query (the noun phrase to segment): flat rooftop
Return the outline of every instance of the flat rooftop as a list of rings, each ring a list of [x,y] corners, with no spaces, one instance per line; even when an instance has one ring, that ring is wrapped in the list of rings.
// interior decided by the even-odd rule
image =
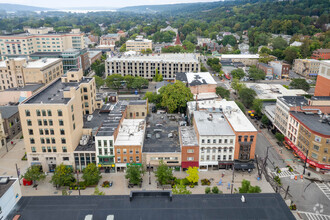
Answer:
[[[182,146],[198,146],[198,142],[197,138],[196,133],[193,127],[183,126],[179,128],[180,132],[181,135],[180,135]]]
[[[145,120],[143,119],[124,119],[120,126],[120,128],[115,142],[114,145],[119,146],[141,145],[142,146],[143,145],[145,129]]]
[[[188,73],[186,73],[187,79],[190,86],[193,86],[205,84],[214,84],[216,85],[217,83],[213,78],[209,72],[200,72],[196,73],[190,72]]]
[[[196,123],[196,126],[198,130],[199,135],[204,135],[202,136],[209,135],[217,135],[219,136],[224,135],[228,136],[232,135],[236,135],[235,134],[229,124],[225,118],[223,113],[216,112],[198,111],[194,111],[194,123]]]
[[[175,53],[171,53],[167,54],[161,54],[137,55],[117,56],[110,58],[110,56],[107,60],[107,62],[118,61],[130,61],[141,62],[145,61],[158,62],[163,62],[184,63],[188,63],[190,62],[195,63],[199,63],[198,57],[199,55],[198,54],[190,53],[181,53],[173,54]]]
[[[142,152],[149,153],[156,152],[160,153],[177,152],[181,152],[178,134],[179,121],[183,120],[180,115],[174,114],[151,114],[147,119],[146,137],[142,151]]]
[[[44,86],[44,84],[27,84],[23,87],[16,87],[7,89],[4,91],[33,91],[31,92],[35,91]]]
[[[308,100],[303,96],[282,96],[284,97],[279,97],[277,98],[286,104],[286,105],[290,107],[297,106],[304,106],[308,105]]]
[[[272,84],[254,83],[245,83],[245,85],[249,88],[253,89],[257,94],[258,99],[277,99],[277,97],[284,96],[292,96],[303,95],[308,94],[308,93],[301,89],[288,89],[284,87],[280,84]]]
[[[0,68],[6,68],[7,66],[7,65],[6,61],[9,61],[7,60],[2,60],[4,61],[0,61]],[[10,58],[10,60],[21,61],[22,60],[26,60],[26,58],[22,58],[18,57],[20,58]]]
[[[42,58],[44,59],[40,59],[35,61],[31,61],[27,62],[26,66],[24,67],[27,68],[42,68],[46,67],[50,65],[53,65],[62,60],[59,58]]]
[[[330,136],[330,117],[327,122],[323,123],[322,122],[322,118],[317,114],[306,114],[302,112],[296,112],[292,111],[291,114],[296,118],[303,124],[311,130],[320,134]]]
[[[147,220],[179,220],[183,219],[196,220],[224,220],[233,219],[237,220],[256,219],[279,220],[295,220],[295,218],[279,194],[271,193],[259,193],[257,194],[244,194],[245,200],[243,204],[241,200],[242,194],[215,194],[173,195],[171,202],[168,196],[155,195],[137,196],[130,200],[128,195],[104,196],[23,196],[13,209],[13,211],[8,215],[8,219],[12,219],[16,214],[20,214],[22,219],[46,220],[78,220],[85,219],[85,215],[93,215],[93,219],[100,220],[106,220],[108,215],[113,215],[114,220],[140,219]]]
[[[89,78],[85,77],[78,83],[73,82],[69,83],[62,83],[60,78],[57,79],[48,86],[36,94],[27,99],[23,104],[66,104],[69,102],[70,98],[64,98],[63,92],[66,90],[69,90],[70,87],[75,87],[77,90],[81,83],[87,83],[93,78]]]
[[[92,116],[91,120],[87,120],[88,115],[85,115],[83,119],[83,128],[89,128],[93,129],[94,128],[98,128],[103,122],[105,120],[109,117],[109,114],[107,113],[100,112],[100,110],[95,110],[92,115]]]
[[[17,179],[13,179],[9,178],[9,181],[6,183],[0,183],[0,198],[7,192],[10,187],[14,184]],[[5,178],[8,178],[6,177],[1,176],[0,178],[1,180]]]
[[[234,101],[228,101],[224,99],[222,100],[210,100],[198,101],[198,105],[200,110],[202,110],[210,112],[223,112],[223,114],[226,118],[235,131],[240,132],[253,132],[257,131],[253,124],[251,123],[247,117],[240,109]],[[192,101],[187,103],[188,109],[189,107],[189,112],[191,113],[196,110],[196,101]]]
[[[221,57],[221,59],[259,59],[259,54],[222,54]]]

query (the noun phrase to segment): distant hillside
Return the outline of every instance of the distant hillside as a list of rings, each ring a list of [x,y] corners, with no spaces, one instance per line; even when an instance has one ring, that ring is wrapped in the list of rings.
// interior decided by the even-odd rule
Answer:
[[[46,8],[30,6],[17,4],[14,4],[0,3],[0,11],[12,11],[42,11],[51,10],[50,8]]]

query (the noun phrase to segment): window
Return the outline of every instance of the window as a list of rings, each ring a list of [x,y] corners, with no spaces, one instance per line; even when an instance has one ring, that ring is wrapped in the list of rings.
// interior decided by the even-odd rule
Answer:
[[[102,155],[102,148],[98,148],[99,154],[100,155]]]
[[[126,154],[127,152],[127,150],[125,149],[123,149],[123,154]]]
[[[226,160],[226,155],[223,155],[223,160]]]
[[[120,154],[121,153],[120,149],[117,149],[117,154]]]
[[[194,149],[189,149],[188,148],[187,153],[194,153]]]
[[[64,146],[63,145],[62,150],[63,152],[67,152],[67,148]]]
[[[46,143],[45,142],[45,139],[44,138],[40,138],[41,145],[42,144]]]
[[[133,158],[134,157],[130,156],[129,161],[132,162],[133,162]]]
[[[121,157],[117,157],[117,162],[121,162]]]
[[[54,135],[54,130],[52,129],[50,129],[50,134],[53,135]]]
[[[222,142],[222,139],[219,139],[219,144],[223,143]]]
[[[55,144],[56,143],[55,138],[51,138],[52,144]]]
[[[50,144],[50,139],[48,138],[46,138],[46,143],[49,144]]]
[[[127,157],[124,157],[123,160],[123,162],[127,162]]]
[[[42,116],[46,116],[46,111],[44,110],[42,110]]]
[[[36,148],[35,147],[31,147],[31,149],[32,153],[36,153]]]
[[[107,140],[103,140],[104,147],[107,147]]]
[[[144,117],[145,116],[145,112],[142,112],[142,116]]]
[[[51,152],[51,147],[47,147],[47,152]]]
[[[139,149],[136,149],[136,154],[139,154]]]
[[[42,126],[42,120],[38,119],[38,126]]]
[[[72,114],[72,121],[74,121],[74,114]]]
[[[52,114],[51,110],[47,110],[47,112],[48,116],[52,116]]]
[[[136,162],[139,162],[139,156],[136,156]]]
[[[71,105],[71,112],[73,112],[74,108],[73,109],[73,105]]]
[[[26,117],[27,116],[31,116],[30,111],[29,110],[25,110]]]
[[[64,129],[60,129],[60,133],[61,135],[65,135],[65,133]]]
[[[57,151],[56,147],[52,147],[53,151],[53,152],[57,152]]]
[[[36,114],[37,116],[41,116],[41,114],[40,110],[36,110]]]
[[[187,160],[189,161],[193,161],[194,159],[194,157],[188,157]]]
[[[248,140],[248,136],[244,136],[244,142],[247,142]]]
[[[324,153],[328,153],[328,148],[324,148]]]
[[[319,142],[321,142],[321,137],[317,136],[316,135],[314,141]]]
[[[315,159],[319,158],[317,157],[319,156],[315,153],[311,153],[313,154],[311,156]]]
[[[49,126],[53,126],[53,122],[50,118],[49,121]]]
[[[75,130],[76,126],[75,128],[75,123],[73,123],[73,130]]]
[[[133,117],[133,113],[131,111],[130,116],[131,119]]]
[[[63,157],[63,161],[69,161],[69,157]]]
[[[39,158],[37,157],[32,157],[32,161],[39,161]]]
[[[233,139],[230,139],[230,144],[233,144]]]
[[[216,143],[216,139],[213,139],[213,143],[215,144]]]
[[[250,138],[250,142],[253,142],[254,138],[255,137],[251,135]]]
[[[208,154],[206,157],[207,162],[208,161],[210,160],[210,156]]]
[[[44,133],[43,129],[39,129],[39,134],[41,135],[45,134]]]
[[[61,138],[61,142],[62,144],[66,144],[66,139],[65,138]]]
[[[30,144],[35,144],[35,142],[34,138],[30,138]]]
[[[209,139],[207,139],[207,143],[211,143],[211,140]]]
[[[44,147],[42,147],[42,152],[46,152],[46,148]]]
[[[108,148],[104,148],[104,154],[107,155],[108,153]]]
[[[33,129],[28,129],[28,131],[29,135],[33,135]]]
[[[30,126],[32,126],[32,121],[28,119],[27,121],[27,125]]]
[[[227,143],[227,139],[224,139],[224,143],[226,144]]]
[[[110,147],[113,147],[113,140],[109,140]]]
[[[317,151],[319,151],[319,146],[315,145],[314,145],[313,149]]]
[[[205,141],[206,140],[202,139],[202,143],[205,143]]]
[[[129,154],[133,154],[133,149],[130,149],[129,152]]]
[[[241,142],[242,140],[242,136],[238,136],[238,141]]]
[[[63,116],[62,110],[58,110],[58,116]]]
[[[232,160],[232,155],[229,155],[229,158],[227,159]]]
[[[47,129],[45,129],[45,135],[49,135],[49,130]]]
[[[44,126],[47,126],[48,124],[48,122],[45,118],[43,121]]]
[[[62,121],[60,118],[59,123],[59,125],[62,126],[64,125],[63,119]]]
[[[330,139],[326,139],[326,144],[330,144]]]

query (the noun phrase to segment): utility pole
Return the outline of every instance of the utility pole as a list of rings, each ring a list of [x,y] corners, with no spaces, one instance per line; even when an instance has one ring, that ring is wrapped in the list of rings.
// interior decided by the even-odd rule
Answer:
[[[304,166],[303,175],[305,175],[305,171],[307,163],[307,159],[309,151],[307,148],[306,155],[305,162]]]
[[[257,165],[258,175],[258,176],[260,179],[261,181],[262,176],[260,171],[258,159],[258,155],[255,155]]]
[[[20,176],[20,171],[17,165],[18,164],[15,164],[16,168],[17,175],[18,179],[19,185],[21,185],[20,180],[19,182]],[[8,152],[8,151],[7,150],[7,152]]]
[[[233,163],[232,175],[232,179],[231,190],[231,195],[233,192],[234,178],[234,171],[235,163]]]
[[[79,171],[78,170],[76,171],[77,177],[78,188],[79,196],[81,195],[80,191],[79,178]]]
[[[289,185],[288,185],[284,198],[285,200],[288,194],[289,189]]]
[[[151,185],[151,172],[150,169],[151,171],[150,163],[149,161],[149,185]]]

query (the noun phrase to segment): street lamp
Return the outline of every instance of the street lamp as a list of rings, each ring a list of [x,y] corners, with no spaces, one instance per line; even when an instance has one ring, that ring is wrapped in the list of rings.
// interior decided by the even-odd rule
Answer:
[[[307,163],[307,159],[309,150],[307,148],[306,155],[304,166],[303,175],[305,175],[305,171]]]

